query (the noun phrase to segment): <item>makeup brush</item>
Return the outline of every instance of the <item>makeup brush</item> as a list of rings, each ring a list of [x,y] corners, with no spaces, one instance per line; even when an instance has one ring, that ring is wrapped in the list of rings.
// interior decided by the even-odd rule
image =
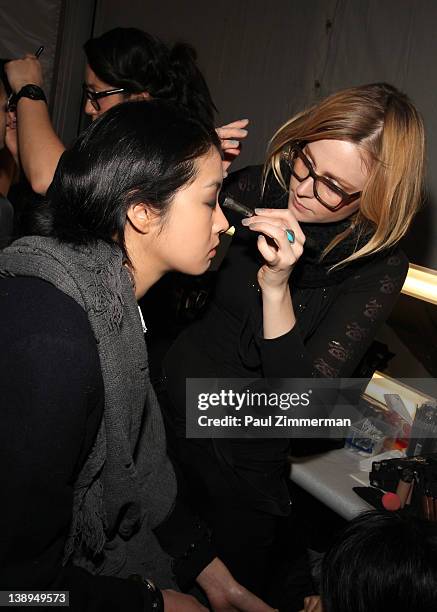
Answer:
[[[228,196],[223,200],[222,207],[226,208],[235,212],[245,217],[251,217],[255,215],[255,210],[243,204]],[[316,248],[316,243],[311,237],[306,237],[305,246],[307,248],[312,249]]]
[[[227,196],[224,201],[222,205],[223,207],[233,211],[245,217],[251,217],[255,215],[254,210],[250,208],[228,196]]]

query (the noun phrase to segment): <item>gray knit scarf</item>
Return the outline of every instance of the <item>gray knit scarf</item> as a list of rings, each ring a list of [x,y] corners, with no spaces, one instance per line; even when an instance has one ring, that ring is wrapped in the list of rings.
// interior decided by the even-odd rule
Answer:
[[[165,434],[160,411],[148,374],[147,354],[139,315],[130,277],[122,262],[122,254],[119,248],[100,241],[93,247],[79,247],[61,243],[54,238],[28,237],[16,241],[0,254],[0,275],[37,277],[49,282],[76,301],[86,312],[97,343],[105,392],[104,414],[94,446],[75,483],[73,515],[70,534],[66,544],[64,562],[70,560],[93,573],[123,577],[134,573],[155,579],[161,588],[175,587],[171,569],[171,559],[161,549],[152,531],[170,513],[176,494],[176,482],[173,470],[166,454]]]

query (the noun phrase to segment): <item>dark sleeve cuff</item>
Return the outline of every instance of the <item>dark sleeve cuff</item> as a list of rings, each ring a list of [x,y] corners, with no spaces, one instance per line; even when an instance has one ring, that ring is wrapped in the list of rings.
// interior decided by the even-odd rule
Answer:
[[[187,590],[192,586],[200,572],[217,556],[211,541],[211,534],[205,523],[193,515],[190,511],[178,498],[172,512],[165,521],[154,530],[162,548],[173,558],[173,570],[179,587],[183,590]]]
[[[61,575],[52,588],[69,591],[69,611],[74,612],[124,612],[128,610],[132,612],[143,612],[147,611],[154,612],[152,595],[143,584],[129,580],[106,576],[95,576],[76,566],[70,565],[64,568]]]
[[[173,570],[179,587],[183,590],[187,590],[192,586],[200,572],[217,556],[211,541],[211,534],[206,524],[198,517],[194,515],[178,494],[172,511],[164,522],[153,530],[161,546],[173,559]]]
[[[209,534],[208,537],[202,537],[199,541],[190,543],[188,548],[183,555],[174,561],[173,570],[178,584],[182,591],[187,591],[192,587],[198,576],[213,560],[217,555],[211,541]]]
[[[259,333],[257,337],[257,342],[260,352],[264,377],[271,378],[307,378],[311,377],[311,366],[308,362],[306,351],[297,322],[294,327],[287,333],[273,339],[265,339]]]

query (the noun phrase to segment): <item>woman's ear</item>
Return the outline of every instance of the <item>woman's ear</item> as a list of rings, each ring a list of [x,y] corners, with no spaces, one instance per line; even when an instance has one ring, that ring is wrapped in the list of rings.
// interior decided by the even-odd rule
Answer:
[[[145,100],[150,100],[153,98],[152,97],[147,91],[143,91],[143,92],[136,93],[132,93],[129,97],[129,100],[138,100],[136,101]]]
[[[145,203],[136,203],[129,207],[127,214],[128,221],[135,230],[142,234],[147,234],[150,232],[152,224],[156,222],[158,214],[150,209]]]

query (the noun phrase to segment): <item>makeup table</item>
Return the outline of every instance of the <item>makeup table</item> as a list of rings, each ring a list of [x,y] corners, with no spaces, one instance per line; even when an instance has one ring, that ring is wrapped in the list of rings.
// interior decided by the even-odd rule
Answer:
[[[373,508],[358,496],[351,488],[357,486],[369,486],[368,473],[359,470],[359,462],[364,458],[345,449],[339,449],[308,457],[292,458],[290,476],[291,480],[345,519],[350,520],[360,513]]]

